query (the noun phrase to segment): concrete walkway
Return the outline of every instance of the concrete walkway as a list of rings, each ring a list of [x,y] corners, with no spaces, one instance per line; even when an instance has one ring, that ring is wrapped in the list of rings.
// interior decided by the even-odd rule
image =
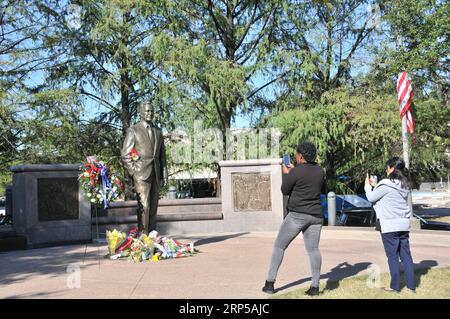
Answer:
[[[196,241],[196,247],[202,252],[193,257],[136,264],[119,260],[115,261],[101,258],[107,253],[106,245],[79,245],[0,253],[0,298],[182,298],[267,298],[261,290],[268,267],[272,247],[276,233],[234,233],[205,236],[171,236],[185,242]],[[382,272],[388,272],[387,265],[379,233],[373,230],[360,228],[325,227],[322,234],[321,250],[323,258],[322,280],[337,280],[365,272],[368,266],[373,263],[379,266]],[[450,266],[450,233],[435,231],[416,231],[411,234],[412,254],[417,267],[425,268]],[[301,235],[291,245],[286,252],[284,261],[280,269],[276,287],[281,287],[281,292],[286,292],[309,284],[310,277],[308,260]],[[80,268],[80,288],[70,288],[74,274],[71,270]]]

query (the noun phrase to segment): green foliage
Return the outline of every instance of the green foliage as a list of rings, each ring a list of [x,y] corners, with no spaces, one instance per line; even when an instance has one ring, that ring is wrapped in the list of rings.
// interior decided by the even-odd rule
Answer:
[[[396,61],[397,71],[399,72],[406,67],[412,71],[428,70],[444,71],[448,72],[447,64],[448,60],[449,39],[448,35],[450,28],[450,22],[448,19],[448,13],[450,9],[450,4],[445,1],[438,1],[420,0],[416,1],[406,0],[392,1],[386,6],[390,9],[386,17],[390,23],[394,35],[402,37],[402,45],[396,52],[392,52],[392,60]]]
[[[287,106],[288,110],[273,115],[268,121],[268,125],[280,129],[282,150],[291,150],[291,156],[300,140],[309,140],[316,144],[318,151],[318,162],[327,170],[328,187],[339,192],[352,192],[360,187],[369,168],[380,176],[384,176],[384,166],[387,159],[393,156],[402,156],[401,126],[396,99],[392,96],[365,94],[345,88],[324,94],[314,108]],[[448,166],[449,156],[445,153],[449,143],[447,129],[449,114],[447,109],[443,109],[439,102],[432,100],[416,101],[417,111],[417,144],[412,144],[411,165],[415,180],[421,180],[435,176],[437,171],[445,172],[444,168]],[[350,176],[345,184],[338,179],[339,176]]]
[[[70,90],[49,90],[36,93],[32,95],[20,94],[11,95],[9,99],[3,99],[0,117],[2,124],[1,128],[2,134],[0,160],[0,188],[12,182],[9,167],[20,164],[55,163],[79,163],[84,162],[86,156],[96,154],[111,158],[118,164],[118,157],[114,157],[118,150],[112,147],[119,137],[117,131],[111,130],[109,126],[82,120],[83,113],[82,108],[78,103],[77,96]]]
[[[450,42],[449,38],[450,22],[448,15],[450,8],[448,1],[411,0],[385,1],[386,14],[384,18],[388,24],[389,30],[385,44],[378,45],[375,51],[377,59],[373,66],[372,72],[379,73],[380,82],[389,77],[395,77],[404,70],[408,71],[414,82],[416,96],[422,96],[425,92],[426,96],[433,96],[444,102],[448,107],[449,101],[449,54]]]
[[[278,39],[279,49],[274,63],[286,72],[281,82],[290,94],[306,96],[310,98],[319,99],[324,92],[352,83],[353,74],[361,67],[361,60],[368,60],[366,47],[376,41],[379,36],[375,19],[382,19],[383,7],[378,5],[378,1],[333,0],[331,1],[285,1],[276,35]],[[371,6],[375,8],[375,4],[378,11],[372,13],[367,10]],[[379,17],[373,15],[378,13]]]
[[[398,106],[395,96],[395,82],[398,72],[406,69],[412,78],[415,91],[416,143],[411,143],[411,166],[416,180],[439,178],[449,173],[448,92],[449,4],[444,1],[412,0],[378,1],[383,28],[380,32],[371,22],[367,9],[370,1],[216,0],[114,0],[40,1],[35,0],[2,2],[0,13],[4,34],[0,46],[0,186],[10,181],[9,166],[22,163],[83,162],[86,155],[98,155],[112,160],[113,166],[120,167],[119,154],[125,130],[137,120],[137,105],[143,100],[150,100],[154,108],[154,122],[170,132],[180,128],[194,135],[194,121],[199,120],[203,128],[217,127],[224,133],[239,113],[265,117],[257,125],[278,127],[281,131],[283,151],[294,149],[300,139],[310,139],[318,145],[320,162],[327,170],[330,187],[345,192],[357,191],[367,169],[384,174],[384,160],[393,155],[402,155]],[[193,170],[207,166],[217,169],[216,164],[194,163],[175,166],[168,146],[169,164],[173,170]],[[70,23],[70,8],[79,8],[79,15]],[[338,177],[343,175],[352,177],[345,185]],[[404,44],[395,46],[400,35]]]
[[[419,100],[414,103],[416,118],[416,143],[412,144],[411,149],[411,169],[417,181],[430,180],[436,180],[441,177],[445,180],[450,173],[450,156],[449,152],[450,140],[449,128],[450,110],[448,107],[443,107],[441,101],[431,98],[426,100]]]
[[[166,31],[156,36],[152,48],[152,52],[162,68],[181,83],[180,87],[185,97],[186,105],[191,111],[200,112],[200,117],[208,127],[218,127],[224,132],[231,124],[237,113],[250,111],[249,101],[263,99],[262,90],[276,82],[277,74],[271,71],[271,60],[275,43],[273,35],[279,16],[282,1],[231,1],[207,1],[186,0],[178,2],[178,7],[167,12],[177,18]],[[265,82],[259,81],[254,80],[263,78]],[[182,111],[182,117],[187,114]],[[193,120],[192,116],[188,119]]]
[[[166,34],[161,34],[155,37],[153,53],[162,66],[176,78],[189,86],[184,88],[188,91],[185,94],[191,93],[183,103],[185,108],[194,109],[201,112],[199,117],[211,126],[229,127],[229,123],[221,122],[221,110],[229,110],[235,105],[237,100],[244,100],[249,90],[246,82],[247,70],[242,66],[234,64],[228,61],[223,61],[216,56],[208,48],[208,44],[203,40],[199,40],[196,44],[192,44],[180,37],[176,38]],[[196,117],[190,117],[191,121]]]

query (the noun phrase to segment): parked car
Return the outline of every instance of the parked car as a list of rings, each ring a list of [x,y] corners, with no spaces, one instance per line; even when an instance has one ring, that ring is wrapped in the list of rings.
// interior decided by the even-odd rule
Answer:
[[[360,194],[356,195],[336,195],[336,220],[338,225],[351,226],[360,226],[375,227],[376,215],[372,205],[366,198],[365,194]],[[450,231],[450,223],[428,220],[421,217],[414,213],[414,217],[420,220],[421,229],[436,230]],[[328,225],[328,215],[327,196],[324,194],[321,195],[321,203],[323,210],[324,220],[324,224]]]
[[[366,198],[365,194],[351,194],[349,195],[336,195],[336,220],[338,225],[349,226],[364,226],[371,227],[375,226],[376,218],[375,212],[371,204]],[[325,224],[328,224],[328,214],[327,195],[323,194],[321,196],[321,202],[324,216]]]

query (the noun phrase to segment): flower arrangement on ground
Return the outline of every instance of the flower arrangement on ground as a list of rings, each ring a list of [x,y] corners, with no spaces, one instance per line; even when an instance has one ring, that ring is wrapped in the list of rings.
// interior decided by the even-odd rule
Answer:
[[[158,261],[162,259],[185,257],[194,255],[197,252],[194,248],[193,243],[187,244],[183,244],[176,240],[166,237],[161,236],[155,231],[150,232],[148,236],[144,233],[139,233],[137,228],[133,228],[126,239],[123,233],[116,230],[111,231],[107,231],[107,237],[110,254],[110,259],[114,259],[127,258],[128,261],[138,262],[149,261]]]

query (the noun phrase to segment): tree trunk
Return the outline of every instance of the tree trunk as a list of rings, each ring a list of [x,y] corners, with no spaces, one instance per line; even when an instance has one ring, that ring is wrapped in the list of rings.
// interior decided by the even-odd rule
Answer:
[[[325,90],[329,90],[330,88],[331,76],[333,60],[333,24],[332,11],[333,9],[332,4],[329,3],[325,6],[327,6],[327,19],[326,23],[327,29],[327,48],[326,63],[325,86]]]
[[[121,106],[122,135],[122,139],[124,139],[129,128],[131,124],[131,116],[130,99],[130,95],[131,81],[129,73],[127,69],[128,65],[126,57],[122,57],[121,69],[122,71],[120,84]],[[124,171],[124,184],[125,188],[124,192],[126,200],[134,199],[135,197],[133,189],[133,182],[132,178],[126,169]]]
[[[222,136],[223,148],[222,159],[226,160],[227,159],[227,152],[228,148],[227,141],[227,130],[230,128],[231,124],[231,113],[227,111],[229,110],[223,109],[220,115],[221,116],[223,125],[221,127]],[[217,197],[220,197],[222,192],[221,187],[221,175],[220,166],[217,164],[216,170],[217,174]]]
[[[130,126],[131,120],[131,116],[128,103],[127,105],[128,96],[125,91],[121,91],[122,96],[121,100],[122,106],[122,112],[121,116],[122,124],[122,139],[124,139],[127,131]],[[134,199],[133,182],[132,178],[127,169],[124,169],[124,184],[125,188],[124,192],[126,200]]]

